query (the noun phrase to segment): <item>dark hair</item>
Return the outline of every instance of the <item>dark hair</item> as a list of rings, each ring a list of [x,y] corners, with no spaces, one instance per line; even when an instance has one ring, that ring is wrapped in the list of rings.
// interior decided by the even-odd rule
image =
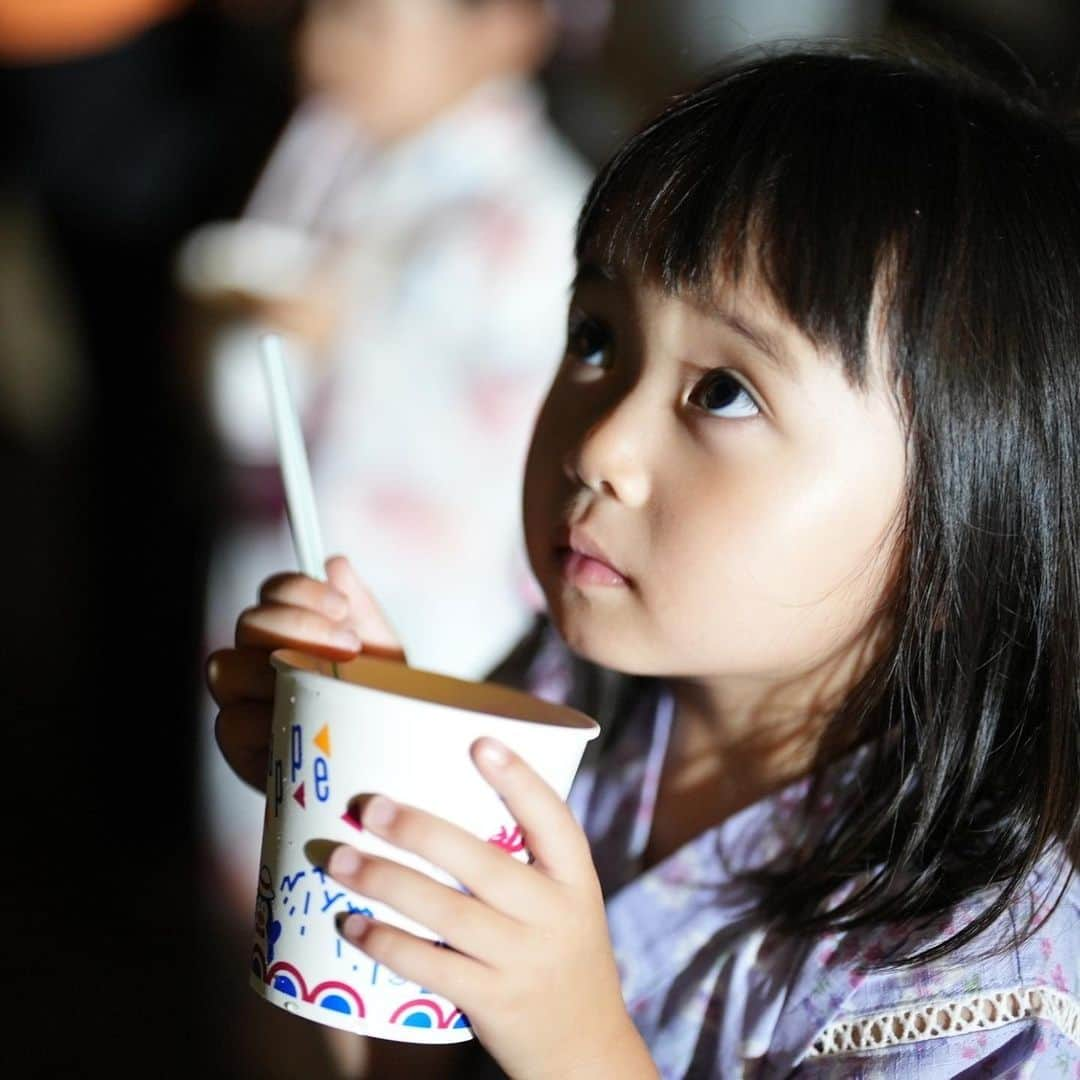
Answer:
[[[1055,115],[1034,87],[1018,93],[955,65],[879,50],[822,46],[744,59],[673,102],[614,156],[594,181],[578,224],[577,259],[650,276],[674,292],[710,291],[722,275],[760,273],[786,317],[818,344],[836,349],[853,384],[862,383],[873,310],[886,337],[898,394],[908,416],[911,451],[897,576],[888,604],[893,640],[832,721],[825,747],[851,738],[867,747],[858,792],[823,835],[810,836],[797,865],[770,872],[765,911],[793,934],[932,919],[985,888],[989,899],[980,916],[947,939],[885,964],[909,964],[950,953],[974,938],[1016,901],[1039,860],[1060,853],[1055,890],[1080,859],[1080,156],[1065,117]],[[855,882],[850,896],[829,909],[830,898],[844,882]]]

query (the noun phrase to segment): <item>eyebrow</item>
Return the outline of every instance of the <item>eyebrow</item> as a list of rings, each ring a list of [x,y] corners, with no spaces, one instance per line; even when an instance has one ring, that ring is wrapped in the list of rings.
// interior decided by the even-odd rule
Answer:
[[[790,374],[794,366],[790,355],[780,347],[773,336],[763,329],[752,325],[730,311],[714,305],[709,305],[706,309],[711,318],[725,325],[746,341],[782,372]]]
[[[793,370],[794,365],[791,357],[764,328],[753,325],[731,311],[713,302],[701,304],[700,297],[698,302],[709,317],[729,329],[749,344],[777,369],[789,375]],[[618,272],[613,268],[594,262],[587,262],[580,264],[571,285],[571,291],[583,286],[596,283],[615,284],[618,279]]]

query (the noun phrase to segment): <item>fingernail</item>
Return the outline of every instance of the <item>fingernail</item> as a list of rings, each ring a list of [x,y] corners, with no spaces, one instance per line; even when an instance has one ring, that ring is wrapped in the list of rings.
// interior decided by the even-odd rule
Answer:
[[[337,845],[334,841],[319,838],[315,838],[305,843],[303,848],[305,855],[314,867],[327,868],[330,857]]]
[[[322,605],[327,615],[336,620],[344,619],[349,614],[349,604],[345,597],[335,591],[330,591],[323,595]]]
[[[362,861],[361,856],[353,849],[347,845],[341,845],[334,849],[327,865],[328,870],[335,876],[348,876],[353,874],[360,868]]]
[[[384,828],[390,825],[396,814],[397,809],[394,803],[384,796],[375,796],[367,803],[362,815],[362,820],[365,825],[371,828]]]
[[[361,643],[359,638],[353,631],[345,629],[331,631],[330,637],[330,643],[341,648],[352,651],[356,651],[360,649]]]
[[[371,924],[371,920],[365,916],[355,913],[351,913],[344,921],[342,925],[342,931],[346,937],[355,942],[362,939]]]
[[[510,759],[508,749],[497,741],[489,737],[485,737],[480,740],[477,750],[478,755],[487,763],[496,767],[506,765]]]

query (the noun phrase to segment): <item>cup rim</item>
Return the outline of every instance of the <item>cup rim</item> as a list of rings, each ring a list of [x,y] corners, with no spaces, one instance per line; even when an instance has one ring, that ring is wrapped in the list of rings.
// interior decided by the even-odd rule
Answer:
[[[331,661],[292,648],[280,648],[271,653],[270,662],[277,671],[313,678],[338,692],[346,686],[421,700],[429,703],[508,720],[526,722],[549,728],[585,732],[588,741],[600,733],[599,724],[586,714],[570,706],[544,699],[524,691],[487,680],[469,680],[387,659],[361,654],[350,660],[337,662],[338,677],[333,676]]]

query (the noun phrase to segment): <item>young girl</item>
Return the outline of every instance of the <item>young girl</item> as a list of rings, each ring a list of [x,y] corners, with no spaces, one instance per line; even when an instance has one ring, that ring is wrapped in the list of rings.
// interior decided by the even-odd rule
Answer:
[[[597,178],[581,216],[566,352],[537,424],[524,479],[524,522],[531,562],[550,616],[495,675],[592,710],[605,729],[565,805],[519,760],[481,739],[473,759],[525,829],[534,863],[522,866],[439,819],[375,796],[363,811],[367,827],[444,867],[472,892],[465,896],[388,862],[338,847],[327,869],[343,883],[433,928],[452,950],[354,915],[342,931],[363,952],[459,1003],[484,1049],[510,1077],[1080,1076],[1080,558],[1080,151],[1052,113],[959,70],[904,58],[818,49],[742,63],[678,100],[620,151]],[[327,585],[290,573],[270,579],[237,624],[236,649],[214,654],[209,667],[223,752],[240,776],[261,787],[272,682],[266,651],[288,643],[334,659],[365,651],[402,656],[395,635],[344,559],[329,560]]]

